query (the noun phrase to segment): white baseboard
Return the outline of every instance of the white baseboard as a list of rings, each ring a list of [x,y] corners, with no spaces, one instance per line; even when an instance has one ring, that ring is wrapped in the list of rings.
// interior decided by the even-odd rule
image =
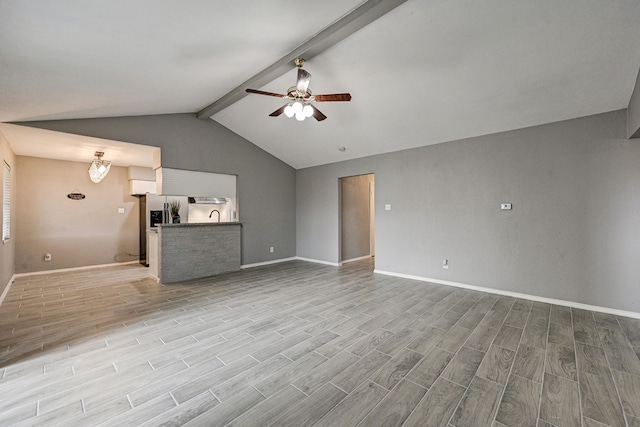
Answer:
[[[1,305],[9,291],[10,288],[14,281],[16,277],[16,274],[14,274],[10,279],[6,286],[5,286],[4,290],[0,296],[0,305]]]
[[[437,279],[378,270],[376,269],[374,273],[391,276],[439,284],[489,293],[534,301],[575,308],[599,312],[633,318],[640,319],[640,313],[586,304],[576,302],[538,296],[484,287]]]
[[[136,264],[140,261],[129,261],[127,262],[122,262],[106,264],[95,265],[76,267],[59,269],[40,271],[25,273],[14,274],[14,277],[22,277],[34,275],[42,275],[54,273],[67,272],[100,268],[111,267],[121,265],[132,264]]]
[[[290,258],[285,258],[256,263],[248,264],[241,265],[240,269],[243,269],[255,267],[268,265],[291,261],[298,259],[295,257],[288,257]]]
[[[327,265],[338,267],[342,264],[339,263],[336,263],[320,260],[311,259],[302,257],[295,257],[296,260],[306,261],[309,262]]]
[[[370,259],[371,257],[371,255],[366,255],[364,256],[363,256],[346,260],[344,260],[341,262],[342,264],[349,263],[366,259]]]

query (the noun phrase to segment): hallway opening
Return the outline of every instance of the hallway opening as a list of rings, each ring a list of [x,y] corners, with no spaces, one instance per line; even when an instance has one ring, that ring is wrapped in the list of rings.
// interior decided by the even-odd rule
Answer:
[[[339,178],[339,202],[340,210],[339,230],[340,236],[339,243],[340,263],[346,263],[375,256],[375,184],[374,173]]]

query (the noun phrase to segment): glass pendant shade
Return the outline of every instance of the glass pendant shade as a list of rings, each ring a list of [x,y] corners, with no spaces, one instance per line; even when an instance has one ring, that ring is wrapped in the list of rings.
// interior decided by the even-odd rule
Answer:
[[[107,175],[109,171],[111,166],[111,162],[102,160],[101,157],[105,154],[101,152],[96,152],[95,155],[97,158],[92,161],[88,170],[89,177],[94,183],[98,183]]]
[[[311,107],[312,106],[308,104],[306,105],[305,105],[302,111],[306,118],[313,116],[313,108]]]
[[[291,104],[290,104],[285,107],[284,112],[285,115],[290,118],[294,116],[295,112],[294,114],[293,108]]]

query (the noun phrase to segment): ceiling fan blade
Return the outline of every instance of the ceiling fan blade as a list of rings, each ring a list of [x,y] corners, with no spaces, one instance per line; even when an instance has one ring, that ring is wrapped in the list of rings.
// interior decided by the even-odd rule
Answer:
[[[312,105],[310,105],[313,110],[313,117],[318,121],[322,121],[326,119],[328,117],[325,115]]]
[[[270,114],[268,115],[271,117],[277,117],[283,113],[288,104],[286,104],[284,105]]]
[[[305,94],[307,91],[309,86],[311,75],[311,74],[301,68],[298,68],[298,75],[296,88],[301,94]]]
[[[253,89],[246,89],[246,92],[251,93],[270,96],[281,98],[287,98],[287,96],[285,95],[275,93],[271,92],[262,91]]]
[[[338,94],[327,94],[315,95],[314,97],[316,102],[321,102],[342,101],[350,101],[352,96],[348,93],[340,93]]]

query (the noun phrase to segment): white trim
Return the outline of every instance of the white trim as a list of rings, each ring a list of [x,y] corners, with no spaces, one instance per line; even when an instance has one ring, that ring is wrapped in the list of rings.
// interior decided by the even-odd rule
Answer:
[[[129,261],[127,262],[122,262],[107,264],[96,265],[76,267],[70,268],[58,269],[42,271],[15,274],[14,277],[22,277],[34,275],[41,275],[54,273],[75,271],[82,270],[86,270],[90,269],[99,268],[111,267],[119,265],[136,264],[140,261]]]
[[[9,281],[6,286],[2,294],[1,296],[0,294],[0,305],[1,305],[9,291],[10,288],[14,281],[16,277],[16,275],[14,274]]]
[[[360,260],[372,258],[372,256],[370,255],[366,255],[364,256],[363,256],[346,260],[343,260],[341,263],[343,264],[358,261]]]
[[[640,313],[586,304],[575,302],[520,293],[490,288],[437,279],[378,270],[374,270],[374,273],[391,276],[439,284],[489,293],[530,300],[540,302],[576,308],[633,318],[640,319]]]
[[[11,239],[12,229],[11,231],[12,201],[12,181],[13,177],[11,171],[11,167],[6,160],[3,160],[2,185],[3,194],[1,202],[2,206],[2,216],[1,239],[3,243]]]
[[[241,265],[240,268],[243,269],[255,267],[268,265],[280,263],[290,261],[296,260],[296,257],[289,257],[291,258],[286,258],[273,260],[269,261]]]
[[[295,259],[298,260],[304,261],[321,264],[333,266],[337,267],[341,266],[341,263],[336,263],[320,260],[311,259],[307,258],[301,257],[296,256]]]

